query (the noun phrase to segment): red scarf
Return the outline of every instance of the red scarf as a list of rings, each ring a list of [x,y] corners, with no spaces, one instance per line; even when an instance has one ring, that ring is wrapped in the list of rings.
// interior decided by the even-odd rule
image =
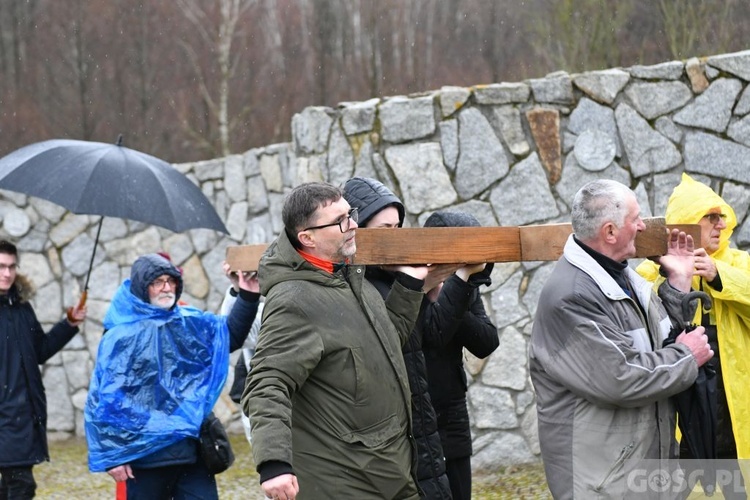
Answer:
[[[334,270],[334,266],[333,262],[321,259],[318,258],[301,250],[297,250],[300,255],[307,261],[313,265],[329,273],[333,274]]]

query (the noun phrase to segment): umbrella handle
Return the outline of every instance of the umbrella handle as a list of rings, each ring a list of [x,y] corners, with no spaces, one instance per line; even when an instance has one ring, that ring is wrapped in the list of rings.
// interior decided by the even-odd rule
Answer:
[[[87,299],[87,290],[84,290],[81,295],[77,308],[79,309],[85,306]],[[75,323],[78,321],[72,316],[74,307],[67,308],[66,314],[67,318],[70,323]]]

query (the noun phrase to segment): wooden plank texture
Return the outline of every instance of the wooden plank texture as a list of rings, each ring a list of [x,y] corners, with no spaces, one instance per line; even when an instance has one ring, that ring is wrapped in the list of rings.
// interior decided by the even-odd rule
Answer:
[[[369,265],[465,263],[526,261],[547,261],[556,260],[561,256],[565,242],[572,231],[570,223],[512,227],[411,228],[391,229],[358,229],[356,234],[357,248],[356,263]],[[668,229],[677,228],[693,236],[695,242],[700,242],[700,225],[665,225],[663,218],[645,218],[646,230],[639,234],[636,240],[636,258],[643,258],[662,255],[666,252]],[[232,269],[247,271],[257,270],[259,260],[267,245],[244,245],[227,248],[226,258]]]
[[[464,262],[468,263],[489,262],[508,262],[521,260],[520,231],[518,227],[432,227],[426,228],[375,229],[358,229],[356,234],[357,250],[355,262],[359,264],[434,264]]]
[[[240,270],[245,271],[257,271],[260,259],[268,246],[267,244],[256,244],[254,245],[228,246],[226,250],[226,260],[229,265],[231,270],[236,271]]]
[[[570,223],[520,226],[520,232],[522,255],[521,261],[543,261],[556,260],[561,256],[566,240],[573,230]],[[667,251],[667,233],[675,228],[692,235],[695,242],[700,243],[700,226],[684,224],[676,225],[666,225],[664,219],[659,217],[643,218],[646,226],[645,230],[637,235],[636,242],[636,258],[645,258],[662,255]]]

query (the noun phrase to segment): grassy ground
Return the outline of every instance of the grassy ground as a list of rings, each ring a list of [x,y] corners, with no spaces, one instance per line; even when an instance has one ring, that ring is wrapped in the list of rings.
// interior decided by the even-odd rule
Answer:
[[[78,439],[73,439],[65,441],[50,442],[51,462],[39,465],[33,469],[38,486],[37,499],[84,499],[89,500],[114,499],[115,486],[111,478],[105,473],[93,474],[87,470],[85,441]],[[504,468],[494,473],[475,475],[473,487],[473,498],[477,500],[504,499],[547,499],[551,497],[547,489],[541,465],[534,464]],[[227,471],[217,476],[220,499],[263,499],[248,444],[243,435],[231,435],[231,439],[236,458],[234,465]]]

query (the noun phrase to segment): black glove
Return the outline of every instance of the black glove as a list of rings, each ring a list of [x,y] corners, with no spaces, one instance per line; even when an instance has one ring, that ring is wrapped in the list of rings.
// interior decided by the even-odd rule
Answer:
[[[495,264],[491,262],[486,264],[485,268],[481,271],[473,274],[468,278],[468,283],[474,286],[478,287],[482,285],[491,285],[491,278],[490,276]]]

